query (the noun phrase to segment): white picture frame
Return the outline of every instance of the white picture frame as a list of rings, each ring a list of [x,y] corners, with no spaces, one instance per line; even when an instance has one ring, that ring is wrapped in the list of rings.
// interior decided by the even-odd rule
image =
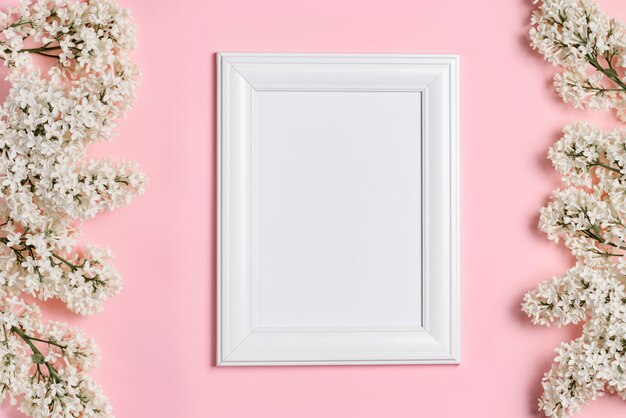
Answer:
[[[459,59],[457,55],[376,54],[218,53],[217,60],[218,81],[217,366],[380,364],[458,364],[460,360],[459,238]]]

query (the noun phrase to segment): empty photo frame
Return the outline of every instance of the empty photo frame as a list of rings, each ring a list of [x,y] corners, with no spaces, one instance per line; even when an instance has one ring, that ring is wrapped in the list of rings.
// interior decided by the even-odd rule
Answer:
[[[218,366],[275,365],[458,363],[460,358],[459,305],[458,93],[458,56],[450,55],[280,54],[244,53],[222,53],[218,55],[218,303],[217,360]]]

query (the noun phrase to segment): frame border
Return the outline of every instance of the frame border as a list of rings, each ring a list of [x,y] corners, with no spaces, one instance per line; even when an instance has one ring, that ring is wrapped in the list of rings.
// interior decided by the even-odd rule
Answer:
[[[278,53],[217,53],[217,60],[217,351],[217,366],[375,364],[460,364],[460,217],[459,209],[460,205],[459,82],[459,56],[450,54],[370,54]],[[255,355],[255,350],[267,343],[251,337],[254,329],[233,347],[227,347],[225,333],[232,326],[229,315],[224,313],[230,304],[224,297],[225,289],[230,275],[225,270],[224,254],[229,250],[224,233],[224,216],[226,212],[224,193],[229,187],[224,183],[228,179],[226,171],[230,169],[224,154],[227,143],[229,124],[232,111],[229,107],[228,101],[233,92],[227,81],[228,73],[236,73],[253,91],[274,90],[295,90],[302,91],[302,87],[294,88],[286,84],[268,87],[262,73],[256,74],[249,69],[267,64],[295,64],[385,64],[389,65],[438,66],[442,68],[432,80],[440,76],[446,78],[444,87],[449,97],[441,97],[449,122],[449,197],[450,201],[449,238],[449,320],[446,325],[450,341],[435,348],[430,342],[424,344],[426,351],[409,353],[403,358],[376,358],[370,354],[364,357],[359,353],[351,358],[332,359],[320,352],[323,347],[318,347],[318,355],[308,358],[287,353],[265,358]],[[411,332],[414,339],[418,332],[421,338],[430,333],[427,326],[420,330],[389,330],[380,332],[401,334]],[[408,90],[422,92],[422,114],[425,121],[427,86],[420,88],[409,84]],[[282,331],[267,347],[279,351],[281,342],[289,332]],[[334,333],[314,331],[316,337],[334,341],[341,332]],[[370,331],[351,333],[351,338],[359,338],[380,333]],[[428,141],[428,127],[423,123],[422,149]],[[423,151],[422,158],[423,182],[427,163]],[[428,222],[422,200],[422,223]],[[426,294],[423,290],[422,310],[428,302]],[[428,242],[423,235],[422,258]],[[389,91],[385,87],[375,86],[378,91]],[[349,91],[354,87],[347,86],[342,89]],[[320,90],[319,86],[312,86],[312,90]],[[423,275],[423,287],[426,282]]]

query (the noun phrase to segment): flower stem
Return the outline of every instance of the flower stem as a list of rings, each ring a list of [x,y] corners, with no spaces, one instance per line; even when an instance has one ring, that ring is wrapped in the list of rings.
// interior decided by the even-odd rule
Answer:
[[[71,263],[62,257],[61,257],[55,253],[51,253],[53,257],[60,261],[64,264],[68,266],[71,270],[75,270],[79,267]]]
[[[603,163],[597,162],[595,163],[589,164],[588,167],[589,168],[596,166],[601,167],[619,174],[621,174],[621,172],[620,170]]]
[[[74,271],[80,267],[70,262],[64,258],[53,252],[51,253],[51,257],[55,258],[61,262],[66,265],[73,271]],[[23,251],[27,250],[31,251],[31,256],[33,247],[27,245],[22,242],[19,243],[24,246],[20,249],[12,248],[14,252],[19,253]],[[0,237],[0,243],[8,244],[9,240],[5,237]]]
[[[34,354],[40,358],[46,358],[43,354],[37,347],[32,340],[41,341],[41,340],[28,336],[18,327],[14,326],[11,328],[11,332],[18,335],[26,344],[30,347]],[[43,362],[48,370],[50,376],[54,379],[56,383],[60,383],[61,380],[55,368],[47,361],[43,360]]]
[[[612,68],[605,68],[599,63],[597,58],[589,55],[587,57],[589,63],[597,70],[607,77],[621,88],[621,89],[626,91],[626,84],[620,79],[616,70]]]

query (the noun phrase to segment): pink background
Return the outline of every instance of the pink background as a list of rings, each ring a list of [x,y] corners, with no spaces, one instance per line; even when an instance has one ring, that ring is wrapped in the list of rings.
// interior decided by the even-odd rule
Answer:
[[[103,354],[103,365],[93,373],[111,399],[119,418],[220,418],[407,417],[451,418],[460,417],[534,417],[541,377],[551,362],[558,342],[577,336],[577,328],[551,329],[531,326],[518,309],[523,294],[542,280],[565,271],[572,262],[566,252],[536,231],[538,211],[559,181],[545,159],[547,149],[557,138],[561,126],[576,119],[594,120],[606,128],[619,126],[613,115],[576,112],[558,101],[550,86],[553,69],[526,45],[531,1],[397,0],[205,0],[122,0],[132,10],[139,25],[139,48],[135,55],[144,75],[135,109],[120,124],[118,139],[93,149],[96,156],[112,155],[138,161],[152,180],[145,196],[128,207],[88,222],[84,228],[84,241],[110,246],[117,255],[117,265],[126,279],[123,294],[108,303],[103,314],[84,319],[65,313],[58,304],[48,305],[48,316],[73,322],[97,339]],[[420,366],[236,368],[215,368],[215,55],[216,51],[424,53],[460,53],[462,58],[462,364],[458,366]],[[624,415],[626,403],[608,396],[589,407],[579,417],[600,417]],[[602,6],[616,17],[626,20],[624,0],[602,0]],[[0,416],[14,418],[22,416],[5,406]]]

